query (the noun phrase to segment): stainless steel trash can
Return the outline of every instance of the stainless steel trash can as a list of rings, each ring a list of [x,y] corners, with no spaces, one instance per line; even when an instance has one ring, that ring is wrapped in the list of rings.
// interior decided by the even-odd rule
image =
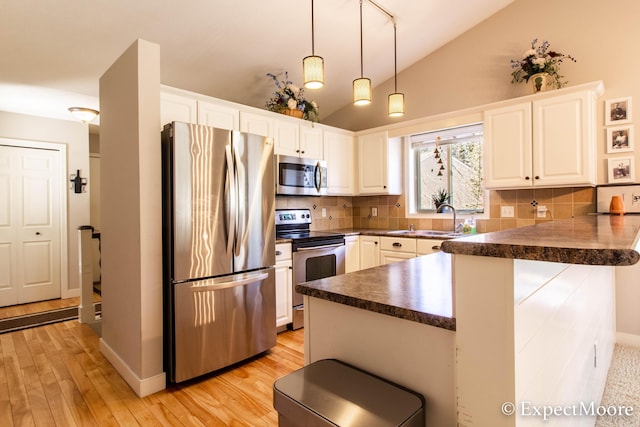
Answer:
[[[328,359],[315,362],[279,379],[274,382],[274,406],[278,413],[280,427],[307,426],[343,426],[356,427],[395,426],[412,427],[425,425],[424,400],[421,395],[342,362],[334,359]]]

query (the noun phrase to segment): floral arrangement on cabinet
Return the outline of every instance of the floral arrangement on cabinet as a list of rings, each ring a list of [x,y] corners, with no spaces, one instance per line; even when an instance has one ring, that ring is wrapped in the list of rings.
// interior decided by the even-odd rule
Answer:
[[[304,89],[295,85],[289,80],[287,70],[285,72],[277,75],[270,73],[266,75],[273,80],[277,89],[266,103],[266,108],[270,111],[281,113],[285,113],[289,110],[298,110],[302,112],[302,118],[314,122],[319,122],[319,117],[318,106],[314,100],[308,101],[304,96]],[[279,77],[284,73],[284,79],[279,81]]]
[[[528,82],[531,77],[540,73],[547,73],[549,77],[550,81],[549,85],[559,89],[566,85],[569,82],[561,80],[565,77],[559,74],[559,68],[564,59],[576,62],[575,58],[570,55],[560,53],[549,49],[551,44],[545,40],[542,44],[538,45],[538,39],[534,39],[531,43],[531,48],[524,52],[522,59],[515,60],[511,59],[511,66],[514,71],[511,73],[512,77],[512,83]]]

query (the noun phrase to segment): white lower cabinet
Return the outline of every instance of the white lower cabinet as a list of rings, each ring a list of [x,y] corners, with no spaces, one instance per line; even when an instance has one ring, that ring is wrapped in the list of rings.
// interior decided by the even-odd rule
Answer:
[[[411,238],[380,237],[380,265],[383,265],[398,261],[414,258],[416,255],[416,238]]]
[[[359,236],[345,236],[345,273],[347,273],[360,270],[360,240]]]
[[[275,268],[276,286],[276,327],[283,327],[292,322],[292,252],[290,243],[282,243],[276,245],[276,264]]]
[[[444,240],[421,239],[417,239],[416,253],[418,256],[431,254],[432,253],[439,252],[442,244]]]
[[[380,239],[378,236],[373,236],[361,235],[359,239],[360,241],[360,270],[373,267],[380,265],[380,247],[379,243]]]
[[[360,235],[358,247],[359,251],[359,269],[363,269],[391,263],[437,252],[439,251],[443,240],[438,240],[418,238],[379,236]],[[346,254],[347,252],[345,272],[358,271],[349,269],[349,243],[347,243]],[[358,236],[349,236],[352,238]]]

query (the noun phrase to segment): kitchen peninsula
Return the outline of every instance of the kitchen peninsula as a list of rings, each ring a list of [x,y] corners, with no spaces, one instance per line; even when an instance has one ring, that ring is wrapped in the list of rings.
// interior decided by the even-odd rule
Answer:
[[[442,246],[444,252],[299,285],[296,289],[305,295],[305,363],[327,358],[340,359],[417,391],[426,398],[427,426],[484,425],[500,426],[533,425],[541,421],[537,417],[506,416],[500,411],[503,402],[515,402],[516,415],[522,401],[540,405],[568,405],[600,401],[614,344],[614,266],[632,265],[640,259],[638,237],[640,218],[631,216],[589,216],[445,241]],[[585,417],[584,423],[593,425],[593,418]]]

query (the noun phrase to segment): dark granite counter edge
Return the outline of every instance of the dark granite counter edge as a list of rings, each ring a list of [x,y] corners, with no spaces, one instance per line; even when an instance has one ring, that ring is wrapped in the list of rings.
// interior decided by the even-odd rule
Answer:
[[[624,266],[633,265],[640,261],[640,254],[633,249],[602,249],[568,248],[506,244],[469,242],[449,240],[442,243],[441,250],[445,253],[516,259],[553,262],[573,264],[592,265]]]
[[[308,287],[303,284],[296,286],[295,290],[302,294],[321,299],[370,311],[377,313],[420,323],[452,331],[456,331],[456,319],[417,311],[381,303],[348,296]]]

